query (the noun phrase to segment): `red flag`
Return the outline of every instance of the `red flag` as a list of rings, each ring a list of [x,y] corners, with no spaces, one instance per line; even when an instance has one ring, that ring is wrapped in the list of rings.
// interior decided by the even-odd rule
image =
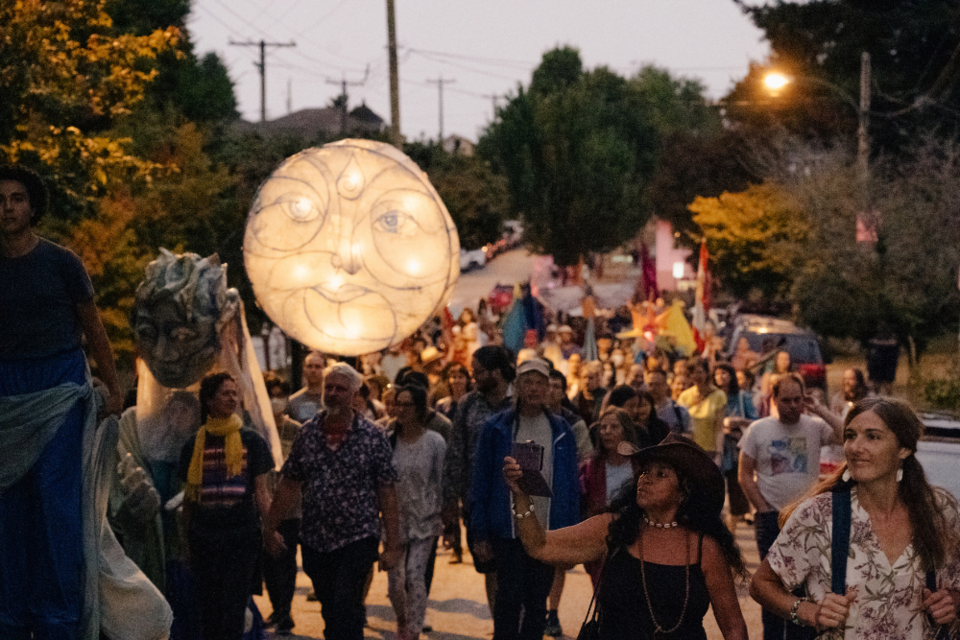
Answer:
[[[658,288],[656,266],[655,262],[651,257],[646,243],[641,243],[640,258],[644,299],[648,301],[654,301],[659,297],[660,293]]]

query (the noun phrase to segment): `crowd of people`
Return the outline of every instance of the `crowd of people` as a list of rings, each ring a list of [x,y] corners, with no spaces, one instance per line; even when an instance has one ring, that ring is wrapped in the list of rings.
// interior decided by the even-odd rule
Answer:
[[[277,429],[272,439],[250,428],[249,382],[222,370],[202,375],[198,395],[174,389],[158,419],[168,427],[163,456],[141,457],[135,400],[120,419],[116,495],[106,510],[120,543],[172,607],[171,637],[236,640],[244,636],[252,596],[266,585],[273,612],[267,622],[283,635],[296,627],[291,608],[300,555],[322,613],[328,640],[360,640],[375,562],[386,573],[400,640],[412,640],[430,628],[425,616],[439,543],[451,549],[450,562],[463,562],[468,553],[485,584],[496,640],[533,640],[562,634],[557,613],[568,568],[583,563],[596,594],[586,632],[597,638],[705,638],[703,619],[711,608],[724,638],[747,638],[736,583],[750,581],[750,593],[764,608],[764,638],[932,638],[955,631],[960,600],[960,514],[951,495],[928,484],[915,454],[923,426],[907,403],[871,394],[856,368],[844,373],[842,390],[828,402],[793,369],[788,351],[757,353],[741,342],[727,361],[715,335],[708,333],[692,357],[635,332],[624,337],[620,312],[593,326],[566,316],[528,331],[516,354],[503,346],[496,319],[481,305],[452,322],[435,321],[385,352],[347,360],[311,351],[302,362],[303,388],[293,393],[279,372],[267,372],[262,380]],[[0,638],[95,638],[110,625],[110,603],[93,604],[84,478],[94,414],[120,414],[121,392],[89,279],[76,256],[34,234],[47,194],[35,174],[7,167],[0,170],[0,474]],[[751,579],[733,535],[742,521],[752,522],[763,564]],[[107,390],[98,405],[80,342],[85,336]],[[152,559],[138,541],[152,530],[164,552]]]
[[[532,638],[562,634],[557,613],[567,569],[582,562],[594,583],[602,637],[703,637],[703,617],[711,605],[725,638],[747,637],[736,595],[735,582],[749,579],[732,534],[745,520],[754,526],[763,566],[753,586],[763,607],[764,638],[810,637],[810,627],[835,628],[841,623],[822,611],[807,616],[811,593],[798,590],[806,578],[770,573],[783,567],[783,539],[797,528],[779,520],[824,477],[839,479],[849,467],[845,455],[859,461],[860,449],[844,450],[860,425],[853,420],[871,402],[908,411],[899,401],[875,398],[858,369],[844,371],[842,389],[828,402],[792,369],[787,351],[756,354],[740,346],[728,361],[716,350],[708,357],[676,358],[646,342],[600,338],[599,359],[583,362],[571,327],[547,326],[543,340],[529,339],[516,357],[498,343],[495,331],[464,360],[457,349],[423,332],[388,352],[363,357],[354,362],[363,380],[353,405],[356,415],[377,425],[390,445],[396,470],[400,560],[390,569],[389,590],[401,638],[415,638],[424,627],[424,610],[438,541],[452,550],[450,562],[462,562],[461,521],[476,571],[483,574],[497,638]],[[951,619],[942,603],[960,601],[957,546],[937,557],[939,587],[913,602],[914,610],[934,613],[916,628],[926,633]],[[949,541],[956,539],[955,507],[947,494],[928,487],[927,500],[946,516],[935,524]],[[516,443],[537,443],[536,485],[523,483]],[[782,598],[765,595],[772,586],[803,595],[799,606],[782,607]],[[304,360],[305,387],[288,402],[306,395],[312,383],[307,370],[324,357],[314,351]],[[464,335],[478,317],[467,310],[452,335]],[[918,424],[915,436],[896,432],[903,451],[915,451]],[[364,591],[359,589],[355,609],[362,616]]]

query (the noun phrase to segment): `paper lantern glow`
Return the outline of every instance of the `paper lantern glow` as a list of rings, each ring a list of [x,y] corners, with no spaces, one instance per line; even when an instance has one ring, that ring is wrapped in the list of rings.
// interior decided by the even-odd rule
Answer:
[[[244,262],[257,299],[268,316],[290,336],[314,349],[347,356],[374,352],[395,344],[412,333],[447,302],[459,275],[459,240],[452,219],[426,176],[411,159],[390,145],[372,141],[348,139],[299,152],[282,163],[260,188],[249,213],[244,242]]]

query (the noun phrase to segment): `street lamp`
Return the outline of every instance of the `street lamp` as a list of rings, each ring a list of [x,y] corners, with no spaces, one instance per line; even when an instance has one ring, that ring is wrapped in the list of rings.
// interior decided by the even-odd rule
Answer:
[[[870,79],[871,69],[870,54],[862,51],[861,58],[860,93],[859,103],[847,92],[831,82],[811,76],[792,77],[777,71],[768,72],[763,79],[763,83],[773,98],[777,97],[780,91],[795,80],[813,83],[827,87],[839,95],[858,113],[858,143],[857,160],[860,176],[865,182],[868,175],[868,163],[870,148],[868,126],[871,95],[870,90]]]
[[[792,79],[782,73],[775,71],[771,71],[764,76],[763,83],[773,97],[777,97],[782,89],[792,82]]]

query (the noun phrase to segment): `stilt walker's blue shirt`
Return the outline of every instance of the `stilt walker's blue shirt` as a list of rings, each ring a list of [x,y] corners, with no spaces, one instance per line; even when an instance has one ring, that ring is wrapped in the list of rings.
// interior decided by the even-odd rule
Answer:
[[[77,304],[92,300],[94,292],[90,279],[79,258],[70,250],[41,238],[36,247],[24,256],[9,258],[0,255],[0,361],[35,359],[65,353],[80,347],[82,334],[76,311]]]

